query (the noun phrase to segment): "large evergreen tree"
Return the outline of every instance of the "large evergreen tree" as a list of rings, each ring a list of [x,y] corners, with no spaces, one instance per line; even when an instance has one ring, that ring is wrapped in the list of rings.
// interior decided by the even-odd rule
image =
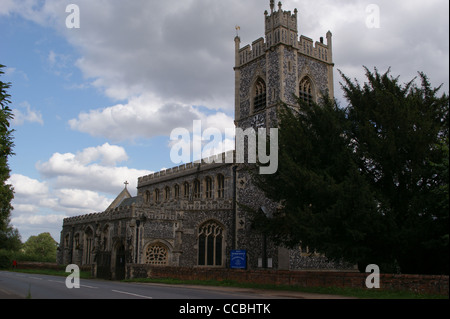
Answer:
[[[8,163],[8,157],[13,155],[13,131],[10,127],[10,122],[13,118],[12,110],[9,108],[10,100],[10,96],[7,92],[11,85],[11,84],[0,81],[0,249],[17,249],[20,242],[18,232],[10,226],[10,215],[13,208],[10,203],[14,197],[13,188],[7,181],[10,176],[10,171]],[[0,64],[0,76],[5,73],[3,71],[4,66]]]
[[[385,272],[399,270],[405,273],[448,273],[449,266],[448,243],[449,239],[448,208],[448,114],[449,99],[447,95],[437,96],[438,88],[432,88],[426,76],[420,73],[420,87],[414,80],[402,86],[387,72],[383,74],[366,70],[367,82],[361,85],[342,74],[343,82],[342,87],[349,106],[340,108],[335,101],[325,97],[319,104],[307,104],[300,101],[300,112],[285,106],[279,111],[279,169],[275,175],[254,175],[254,181],[268,197],[281,204],[279,210],[270,218],[254,211],[254,225],[278,243],[293,247],[301,243],[317,250],[332,259],[344,259],[364,266],[375,263]]]

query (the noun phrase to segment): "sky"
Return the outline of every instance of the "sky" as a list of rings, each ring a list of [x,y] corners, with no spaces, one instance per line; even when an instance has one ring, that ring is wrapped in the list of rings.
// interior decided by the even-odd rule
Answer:
[[[127,180],[130,193],[135,196],[138,177],[179,165],[170,159],[171,133],[176,127],[192,130],[194,120],[201,120],[202,130],[212,127],[223,130],[234,126],[234,38],[238,24],[242,47],[264,36],[264,11],[269,10],[269,0],[167,0],[163,1],[145,0],[0,0],[0,64],[7,66],[0,80],[13,84],[8,92],[12,97],[15,155],[9,159],[11,174],[9,182],[15,189],[11,224],[19,230],[23,243],[31,236],[48,231],[59,243],[63,218],[104,211],[124,187]],[[384,72],[391,68],[391,74],[405,84],[424,71],[435,88],[442,84],[441,93],[449,93],[449,0],[444,0],[287,0],[282,2],[284,11],[298,9],[299,34],[317,41],[330,30],[333,35],[335,97],[345,107],[338,70],[362,83],[365,79],[363,66]],[[77,21],[71,3],[79,9],[79,28],[68,28]],[[224,140],[225,149],[229,148],[233,141]]]

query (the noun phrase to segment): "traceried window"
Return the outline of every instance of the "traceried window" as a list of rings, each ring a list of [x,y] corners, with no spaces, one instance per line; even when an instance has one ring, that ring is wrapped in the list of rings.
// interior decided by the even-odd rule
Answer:
[[[222,262],[223,258],[222,254],[223,250],[223,242],[224,238],[223,229],[219,224],[213,221],[208,221],[202,225],[199,229],[198,244],[198,265],[203,266],[222,266]]]
[[[210,177],[206,177],[205,180],[205,194],[206,198],[212,198],[213,196],[213,182],[211,178]]]
[[[220,174],[218,174],[217,177],[217,197],[220,198],[224,198],[224,188],[225,180],[224,175]]]
[[[145,253],[145,263],[151,265],[167,265],[168,263],[168,250],[166,246],[162,244],[158,243],[158,244],[149,245],[146,250]]]
[[[194,198],[197,199],[201,198],[201,185],[199,180],[194,180]]]
[[[259,77],[255,84],[254,90],[253,103],[253,110],[256,111],[263,109],[266,107],[266,85],[264,81],[260,78]]]
[[[313,97],[313,90],[311,81],[308,77],[304,77],[300,82],[299,91],[299,95],[300,99],[310,105],[314,100]]]

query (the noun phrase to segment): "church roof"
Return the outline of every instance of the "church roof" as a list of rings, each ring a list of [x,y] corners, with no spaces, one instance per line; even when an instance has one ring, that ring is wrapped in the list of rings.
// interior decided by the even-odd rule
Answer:
[[[131,195],[125,185],[125,187],[122,191],[110,205],[106,210],[106,211],[114,209],[125,204],[125,201],[129,201],[132,197]]]

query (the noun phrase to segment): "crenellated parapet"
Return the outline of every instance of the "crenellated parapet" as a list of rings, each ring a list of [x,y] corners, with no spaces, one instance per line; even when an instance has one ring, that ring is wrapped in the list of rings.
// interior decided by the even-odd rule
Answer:
[[[128,218],[132,217],[133,210],[135,206],[131,205],[132,206],[120,206],[114,209],[111,209],[104,212],[98,213],[94,213],[83,215],[65,218],[63,221],[63,226],[66,226],[78,224],[96,222],[109,221],[121,219]]]
[[[201,160],[185,164],[168,169],[145,176],[138,178],[138,188],[146,185],[153,184],[159,182],[163,180],[174,178],[179,176],[192,174],[199,170],[199,166],[202,169],[208,169],[216,167],[226,163],[229,164],[235,162],[235,156],[234,151],[229,151],[216,155],[205,158]]]
[[[281,2],[278,3],[278,10],[274,10],[274,2],[271,0],[271,13],[265,12],[265,38],[260,38],[254,41],[251,46],[247,45],[242,48],[239,47],[240,43],[240,38],[236,36],[236,69],[263,56],[275,46],[282,44],[297,50],[299,53],[317,60],[331,64],[332,62],[332,50],[331,39],[332,35],[329,31],[326,36],[327,41],[325,44],[323,37],[314,43],[313,40],[305,36],[298,36],[297,8],[293,13],[290,11],[283,11]]]

